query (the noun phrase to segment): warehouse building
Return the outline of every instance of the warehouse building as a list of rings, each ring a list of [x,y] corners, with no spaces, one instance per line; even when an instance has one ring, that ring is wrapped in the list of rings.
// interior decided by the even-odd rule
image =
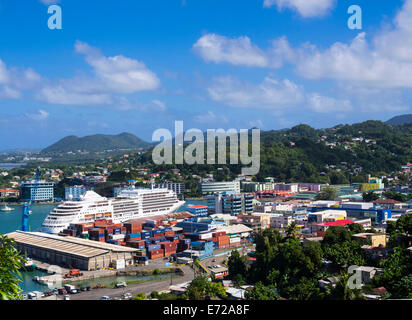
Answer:
[[[16,231],[6,235],[15,241],[17,249],[31,258],[36,259],[51,264],[58,265],[65,268],[76,268],[84,270],[95,270],[108,267],[121,265],[128,266],[134,264],[134,254],[137,249],[100,242],[72,237],[65,237],[37,232],[29,232]]]

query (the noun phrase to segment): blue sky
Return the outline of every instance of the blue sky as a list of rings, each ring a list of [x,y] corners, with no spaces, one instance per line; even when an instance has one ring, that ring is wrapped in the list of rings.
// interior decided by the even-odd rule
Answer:
[[[397,114],[410,113],[412,78],[412,0],[375,1],[371,0],[202,0],[172,0],[152,1],[130,0],[0,0],[0,149],[24,147],[42,148],[67,135],[81,136],[98,133],[115,134],[128,131],[148,141],[157,128],[173,129],[175,120],[183,120],[185,129],[231,128],[240,129],[258,127],[264,130],[285,128],[301,123],[307,123],[317,128],[333,126],[340,123],[352,123],[371,119],[386,120]],[[56,2],[62,8],[63,30],[49,30],[47,6]],[[347,27],[348,7],[354,3],[362,8],[362,30],[351,30]]]

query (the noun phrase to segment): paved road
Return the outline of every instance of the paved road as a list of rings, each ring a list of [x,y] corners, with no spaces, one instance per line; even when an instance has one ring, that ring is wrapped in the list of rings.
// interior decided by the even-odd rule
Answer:
[[[70,300],[100,300],[102,296],[108,296],[112,298],[119,297],[121,296],[123,292],[127,292],[131,293],[133,297],[139,293],[143,293],[147,295],[154,291],[158,291],[168,290],[171,284],[171,278],[158,281],[153,281],[137,284],[131,284],[126,287],[128,288],[106,288],[94,289],[90,291],[82,292],[78,294],[70,295]],[[193,280],[194,276],[194,272],[191,268],[187,266],[183,266],[182,268],[186,274],[183,276],[176,276],[176,278],[172,278],[172,284],[174,285],[186,282]]]

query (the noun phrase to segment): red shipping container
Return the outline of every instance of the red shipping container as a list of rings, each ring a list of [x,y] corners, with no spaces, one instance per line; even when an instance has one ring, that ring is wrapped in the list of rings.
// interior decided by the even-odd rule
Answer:
[[[154,234],[153,238],[163,238],[164,237],[164,233],[157,233],[159,234]]]

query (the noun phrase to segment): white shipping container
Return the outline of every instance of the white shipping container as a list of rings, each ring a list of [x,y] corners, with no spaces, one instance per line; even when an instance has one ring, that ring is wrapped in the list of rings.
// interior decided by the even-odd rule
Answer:
[[[207,234],[202,234],[200,235],[200,239],[205,240],[205,239],[209,239],[213,237],[212,233],[205,233]]]
[[[115,234],[117,235],[113,235],[111,236],[113,240],[115,240],[124,239],[125,237],[125,235],[123,234]]]
[[[241,241],[242,240],[238,237],[236,238],[230,238],[230,243],[236,243]]]

